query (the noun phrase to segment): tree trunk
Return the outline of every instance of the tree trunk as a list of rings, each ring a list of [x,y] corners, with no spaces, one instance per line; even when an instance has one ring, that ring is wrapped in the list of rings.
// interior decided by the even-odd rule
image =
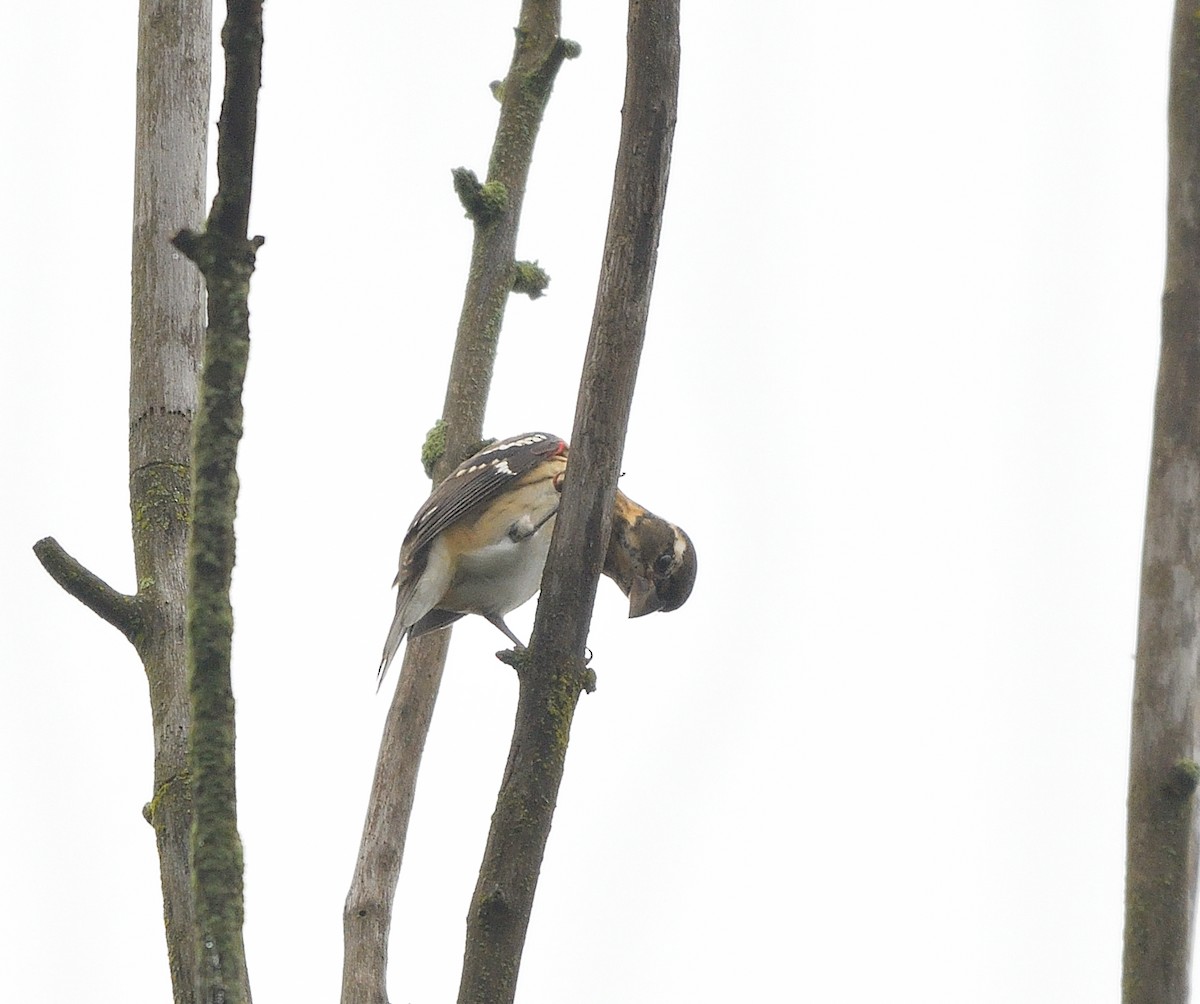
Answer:
[[[1193,3],[1178,2],[1174,16],[1168,122],[1169,165],[1166,273],[1163,298],[1161,355],[1156,398],[1141,578],[1136,671],[1134,684],[1129,785],[1123,1004],[1185,1004],[1188,998],[1197,865],[1197,736],[1200,593],[1200,43]]]
[[[211,0],[141,0],[139,19],[132,281],[130,404],[130,492],[138,594],[148,624],[137,645],[149,682],[154,740],[154,794],[145,814],[155,830],[160,862],[169,963],[176,1002],[192,1002],[195,984],[195,924],[189,852],[192,809],[188,761],[189,719],[184,639],[187,598],[185,559],[190,509],[191,443],[205,317],[202,278],[171,246],[170,239],[180,226],[204,218],[211,73]]]
[[[129,431],[130,500],[137,596],[122,596],[70,557],[51,537],[36,544],[35,553],[59,584],[120,630],[135,644],[148,678],[154,745],[153,796],[142,811],[155,830],[159,858],[169,967],[175,1004],[191,1004],[195,997],[195,929],[189,853],[192,803],[187,755],[189,728],[184,631],[187,598],[185,558],[190,509],[191,440],[204,321],[203,285],[197,272],[170,247],[170,237],[180,226],[204,216],[211,57],[211,0],[141,0],[139,7],[136,90]]]

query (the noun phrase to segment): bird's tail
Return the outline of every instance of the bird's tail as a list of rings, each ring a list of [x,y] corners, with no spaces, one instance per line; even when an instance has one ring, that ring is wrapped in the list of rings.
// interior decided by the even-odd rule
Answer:
[[[377,677],[377,694],[379,691],[388,669],[396,654],[410,626],[405,623],[402,610],[397,609],[390,628],[384,647]]]

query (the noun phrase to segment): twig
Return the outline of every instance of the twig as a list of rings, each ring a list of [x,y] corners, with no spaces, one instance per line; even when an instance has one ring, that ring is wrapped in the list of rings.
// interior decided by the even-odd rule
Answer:
[[[124,594],[114,589],[75,559],[52,537],[46,537],[36,543],[32,549],[44,568],[63,589],[121,632],[129,640],[134,643],[144,627],[138,597]]]

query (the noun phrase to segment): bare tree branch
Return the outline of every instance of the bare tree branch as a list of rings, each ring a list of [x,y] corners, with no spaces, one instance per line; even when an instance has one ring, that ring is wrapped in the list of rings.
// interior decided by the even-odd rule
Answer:
[[[450,641],[451,631],[436,631],[409,642],[385,726],[352,886],[346,901],[344,918],[345,948],[342,995],[343,1004],[371,1001],[386,1004],[386,963],[394,895],[403,857],[419,768]]]
[[[599,289],[574,422],[570,460],[529,650],[515,660],[521,686],[511,748],[470,910],[459,1004],[505,1004],[512,1001],[536,886],[563,772],[572,719],[581,691],[591,686],[585,659],[585,641],[610,530],[613,503],[652,289],[676,116],[679,60],[678,0],[630,0],[627,72],[621,136]]]
[[[448,460],[439,473],[444,476],[473,451],[481,439],[483,417],[507,298],[517,281],[516,240],[533,150],[555,77],[564,59],[579,55],[579,45],[559,37],[561,11],[558,0],[523,0],[513,58],[503,86],[500,116],[489,164],[487,183],[480,185],[472,173],[461,168],[454,171],[455,186],[476,227],[467,283],[443,409]]]
[[[193,521],[189,547],[190,598],[188,624],[192,718],[191,759],[194,812],[192,847],[198,939],[197,1001],[206,1004],[249,1004],[250,995],[242,933],[244,913],[242,848],[237,829],[235,767],[235,712],[230,670],[233,621],[229,592],[235,557],[234,523],[238,488],[236,462],[243,421],[242,393],[249,353],[249,284],[262,238],[247,239],[263,38],[261,0],[229,0],[223,35],[226,71],[217,156],[218,189],[205,232],[180,231],[173,243],[200,268],[208,291],[208,318],[194,446]]]
[[[184,635],[187,600],[185,556],[190,513],[191,431],[197,396],[197,375],[204,324],[203,285],[199,275],[173,252],[168,240],[183,221],[198,219],[204,211],[211,59],[211,0],[139,0],[135,129],[129,412],[129,476],[133,550],[138,586],[136,599],[118,593],[72,559],[49,537],[34,547],[41,562],[62,586],[124,632],[135,644],[148,680],[154,743],[154,795],[143,811],[155,832],[160,869],[167,951],[175,1004],[191,1004],[195,987],[195,930],[190,863],[191,801],[187,752],[191,716],[186,694]]]
[[[32,549],[47,572],[66,592],[81,602],[104,620],[118,629],[131,642],[135,641],[143,626],[137,598],[118,592],[85,567],[63,549],[53,537],[47,537],[37,542]]]
[[[532,152],[557,70],[564,59],[577,54],[580,47],[559,37],[560,13],[558,0],[523,0],[513,57],[503,89],[500,115],[485,184],[465,168],[454,171],[455,186],[474,224],[474,242],[442,416],[430,438],[438,447],[423,452],[423,461],[436,484],[479,445],[499,334],[507,298],[517,281],[516,240]],[[443,631],[408,644],[384,732],[356,866],[343,911],[344,945],[342,1004],[385,1004],[388,936],[418,770],[443,670],[451,632]]]
[[[1177,2],[1173,26],[1168,121],[1169,162],[1166,269],[1163,300],[1161,356],[1157,387],[1141,578],[1137,654],[1133,699],[1128,808],[1123,1004],[1185,1004],[1188,998],[1196,891],[1198,818],[1196,800],[1200,648],[1200,506],[1196,497],[1200,486],[1200,44],[1194,3]]]

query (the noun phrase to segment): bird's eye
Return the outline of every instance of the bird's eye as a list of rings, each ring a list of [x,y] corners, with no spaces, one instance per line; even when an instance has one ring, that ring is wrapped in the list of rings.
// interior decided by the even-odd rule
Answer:
[[[673,552],[668,552],[660,555],[655,559],[653,567],[655,573],[659,575],[666,575],[670,570],[674,562],[674,556]]]

